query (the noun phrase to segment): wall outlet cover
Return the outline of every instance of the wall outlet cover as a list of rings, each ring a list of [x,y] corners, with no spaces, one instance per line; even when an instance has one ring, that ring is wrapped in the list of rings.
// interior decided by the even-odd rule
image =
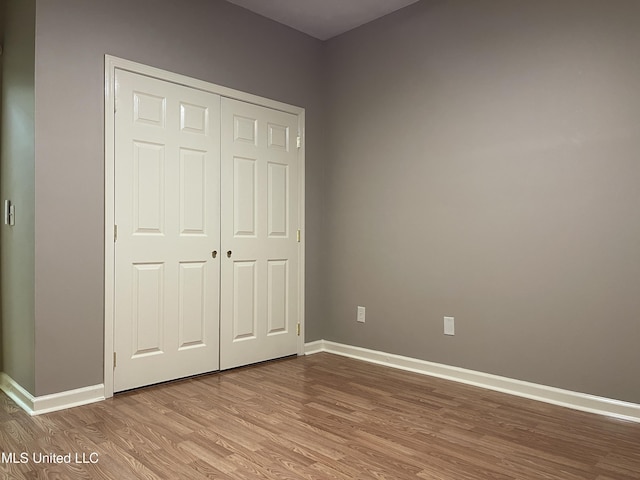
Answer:
[[[447,335],[455,335],[455,328],[454,317],[444,317],[444,334]]]

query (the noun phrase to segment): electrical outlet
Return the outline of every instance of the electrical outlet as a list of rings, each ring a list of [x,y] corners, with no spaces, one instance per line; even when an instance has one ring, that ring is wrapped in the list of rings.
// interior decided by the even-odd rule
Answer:
[[[447,335],[455,335],[455,330],[454,317],[444,317],[444,334]]]
[[[357,309],[357,322],[364,323],[365,323],[365,307],[361,306],[358,306]]]

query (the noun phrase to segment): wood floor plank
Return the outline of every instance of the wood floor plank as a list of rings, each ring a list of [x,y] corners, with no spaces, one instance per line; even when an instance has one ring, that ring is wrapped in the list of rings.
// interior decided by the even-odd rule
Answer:
[[[296,479],[319,480],[339,479],[520,480],[640,480],[640,424],[577,411],[328,354],[285,359],[127,392],[102,402],[31,418],[4,395],[0,393],[0,450],[6,457],[0,465],[0,479],[152,479],[236,479]],[[98,463],[8,463],[11,454],[96,453]]]

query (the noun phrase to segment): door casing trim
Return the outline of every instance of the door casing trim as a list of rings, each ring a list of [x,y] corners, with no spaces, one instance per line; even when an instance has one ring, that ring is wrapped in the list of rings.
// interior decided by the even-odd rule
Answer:
[[[293,114],[298,117],[298,134],[301,138],[301,145],[298,151],[299,169],[299,200],[298,227],[302,233],[299,245],[299,266],[298,270],[299,284],[298,315],[301,333],[297,341],[297,355],[304,355],[305,269],[305,121],[305,112],[304,108],[287,104],[172,72],[105,54],[105,78],[104,103],[105,107],[104,126],[105,203],[104,254],[104,398],[113,397],[114,363],[113,365],[115,314],[114,304],[115,300],[115,244],[114,240],[115,208],[114,176],[115,160],[115,70],[123,70],[151,77],[253,104]]]

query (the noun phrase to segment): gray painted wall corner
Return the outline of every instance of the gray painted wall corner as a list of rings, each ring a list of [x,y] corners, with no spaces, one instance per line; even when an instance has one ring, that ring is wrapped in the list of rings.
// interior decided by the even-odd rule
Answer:
[[[2,370],[31,393],[35,394],[34,275],[34,199],[35,195],[34,174],[34,157],[35,134],[34,111],[35,0],[4,0],[4,25],[2,65],[2,115],[0,149],[0,197],[3,207],[5,199],[10,199],[16,207],[16,226],[0,225],[0,290],[2,345],[1,343]]]
[[[98,384],[103,381],[104,175],[103,127],[104,55],[109,54],[305,108],[308,132],[306,148],[307,269],[306,274],[307,307],[306,311],[307,333],[313,335],[323,317],[317,310],[322,304],[318,297],[321,282],[317,257],[320,210],[323,203],[323,141],[318,136],[323,124],[319,58],[322,52],[322,42],[223,1],[195,0],[182,1],[114,0],[107,2],[91,2],[72,0],[38,0],[36,56],[36,182],[37,186],[36,273],[36,394],[43,395]]]
[[[327,239],[329,340],[602,396],[640,403],[640,384],[634,381],[640,361],[640,299],[636,290],[640,282],[640,228],[637,221],[640,137],[640,64],[636,61],[640,43],[640,3],[632,0],[515,2],[496,0],[461,2],[438,0],[421,2],[329,41],[330,160],[327,172]],[[456,336],[443,336],[443,316],[456,318]],[[367,324],[356,323],[356,305],[367,306]]]

